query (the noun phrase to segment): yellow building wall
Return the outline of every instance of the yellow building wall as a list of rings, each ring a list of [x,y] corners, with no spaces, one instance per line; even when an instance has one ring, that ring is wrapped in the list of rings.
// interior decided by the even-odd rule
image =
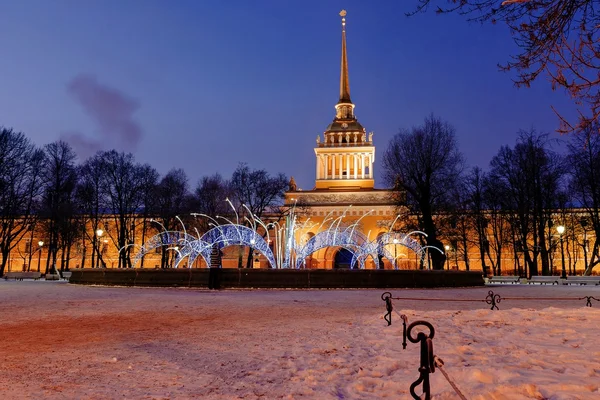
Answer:
[[[34,232],[24,236],[15,248],[10,253],[5,272],[26,270],[37,271],[39,263],[41,273],[45,272],[48,251],[46,242],[40,249],[37,242],[46,239],[42,233]],[[346,211],[345,223],[350,224],[360,218],[361,231],[371,240],[375,240],[377,236],[388,231],[387,227],[396,216],[393,208],[376,210],[375,215],[369,215],[361,218],[360,213],[346,207],[339,207],[337,217]],[[595,237],[588,231],[584,240],[581,232],[574,236],[578,244],[573,245],[572,239],[565,239],[565,262],[567,271],[574,266],[577,274],[581,274],[585,268],[582,243],[587,243],[589,253]],[[107,268],[118,268],[118,249],[113,236],[115,231],[109,218],[101,224],[107,229],[100,241],[100,251]],[[307,239],[307,235],[316,234],[326,216],[309,209],[298,216],[300,224],[310,218],[310,224],[296,232],[296,242],[301,243]],[[339,248],[332,247],[319,250],[305,259],[305,268],[334,268],[335,255]],[[420,267],[420,258],[411,250],[399,245],[388,245],[388,251],[397,258],[399,269],[416,269]],[[69,268],[80,268],[85,257],[85,268],[91,267],[92,250],[90,241],[86,238],[86,245],[80,240],[74,244],[70,255]],[[512,245],[506,244],[502,252],[501,274],[513,274],[519,272],[518,263],[525,272],[522,252],[517,254],[519,260],[515,259]],[[476,245],[475,234],[472,231],[467,251],[469,262],[469,270],[482,271],[482,266],[479,249]],[[455,270],[465,270],[464,251],[460,245],[458,249],[450,249],[445,268]],[[239,264],[240,246],[233,246],[223,249],[222,264],[223,268],[237,268]],[[154,250],[145,256],[143,262],[136,267],[151,268],[160,268],[162,250]],[[555,274],[560,274],[562,268],[560,247],[555,242],[550,254],[552,267]],[[132,254],[132,258],[142,242],[141,220],[136,223],[135,250]],[[251,266],[270,267],[266,257],[260,255],[254,257]],[[241,247],[242,266],[246,268],[249,248]],[[369,257],[365,264],[366,268],[377,268],[377,261]],[[205,268],[206,264],[200,256],[191,267]],[[457,237],[447,236],[439,236],[442,243],[451,243]],[[156,229],[152,228],[147,231],[146,240],[158,233]],[[383,264],[386,269],[392,268],[392,264],[384,257]],[[60,268],[60,252],[56,266]],[[322,225],[328,228],[330,221]],[[541,274],[541,262],[537,263]],[[258,258],[258,264],[254,263],[254,258]],[[426,256],[425,267],[429,264]],[[594,273],[599,274],[598,266]],[[490,262],[486,260],[486,264],[490,267]],[[90,226],[87,231],[92,232]]]

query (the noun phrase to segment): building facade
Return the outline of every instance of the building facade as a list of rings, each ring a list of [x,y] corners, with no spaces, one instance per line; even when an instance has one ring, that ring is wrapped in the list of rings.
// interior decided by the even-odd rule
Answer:
[[[326,232],[331,232],[323,241],[301,254],[292,254],[293,261],[284,267],[315,268],[392,268],[407,269],[430,268],[428,251],[442,251],[446,256],[445,268],[457,270],[484,270],[483,265],[488,265],[487,273],[526,275],[525,252],[538,258],[539,250],[529,243],[523,244],[514,239],[510,218],[490,211],[485,217],[486,225],[483,239],[467,216],[436,216],[440,228],[439,237],[445,245],[443,249],[428,249],[425,253],[411,243],[422,242],[419,231],[414,231],[418,218],[405,207],[398,206],[397,192],[375,188],[374,171],[376,152],[373,132],[368,132],[355,115],[355,103],[351,100],[346,33],[346,13],[341,14],[341,55],[338,98],[333,119],[316,139],[315,153],[315,184],[311,190],[299,189],[292,178],[284,200],[284,209],[294,210],[292,224],[296,227],[292,235],[299,249]],[[560,274],[563,267],[571,273],[582,274],[593,252],[594,234],[585,212],[577,209],[551,213],[549,220],[563,227],[560,233],[551,225],[546,229],[551,274]],[[113,218],[107,216],[97,225],[85,224],[84,234],[68,250],[62,251],[57,263],[57,268],[119,268],[119,252],[116,236],[117,229]],[[44,273],[51,264],[48,260],[48,243],[44,243],[44,234],[32,228],[9,253],[6,271],[39,271]],[[268,268],[273,266],[265,255],[252,250],[252,246],[223,246],[219,261],[223,268],[253,267]],[[133,263],[138,268],[173,267],[180,252],[179,245],[171,243],[154,247]],[[155,221],[132,215],[132,223],[127,225],[132,239],[132,255],[160,232]],[[363,244],[383,242],[384,253],[366,253],[359,264],[352,249],[337,240],[342,233]],[[290,242],[271,231],[265,239],[279,264],[285,254],[282,248]],[[208,267],[206,260],[199,257],[186,267]],[[188,232],[194,231],[193,218],[183,217],[189,225]],[[405,236],[411,236],[415,242],[401,241]]]
[[[311,190],[302,190],[292,184],[284,199],[287,206],[297,205],[300,226],[305,226],[297,231],[296,242],[302,244],[323,230],[330,229],[332,224],[339,226],[356,226],[368,240],[375,240],[377,236],[387,232],[397,213],[392,191],[375,188],[374,174],[375,154],[374,133],[366,130],[355,115],[355,104],[351,101],[346,33],[346,12],[341,11],[341,55],[339,85],[339,98],[335,106],[335,114],[333,120],[316,140],[315,155],[315,187]],[[347,249],[335,246],[318,250],[310,255],[305,264],[309,268],[332,268],[349,267],[351,257]],[[379,260],[368,259],[364,267],[376,268]]]

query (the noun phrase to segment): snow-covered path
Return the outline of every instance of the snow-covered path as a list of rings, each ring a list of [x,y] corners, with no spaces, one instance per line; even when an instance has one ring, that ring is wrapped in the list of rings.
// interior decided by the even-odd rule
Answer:
[[[402,327],[396,314],[391,328],[385,325],[381,290],[299,290],[213,291],[186,289],[85,287],[53,282],[1,282],[0,287],[0,332],[3,341],[0,353],[0,398],[97,399],[115,398],[140,399],[255,399],[298,398],[323,399],[409,399],[408,388],[418,376],[419,346],[409,343],[408,350],[402,350]],[[486,303],[396,301],[396,309],[409,317],[409,321],[425,319],[435,326],[434,351],[446,364],[446,369],[468,399],[600,399],[600,339],[600,301],[590,308],[582,301],[506,301],[500,304],[501,311],[490,311]],[[422,290],[390,290],[395,297],[484,298],[490,288],[504,297],[579,297],[590,294],[600,298],[600,287],[508,286],[485,288]],[[458,399],[440,372],[431,375],[433,399]]]

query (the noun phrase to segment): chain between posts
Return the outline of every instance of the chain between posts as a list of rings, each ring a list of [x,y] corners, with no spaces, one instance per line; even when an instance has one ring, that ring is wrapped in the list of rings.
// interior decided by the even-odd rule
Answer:
[[[501,295],[489,290],[485,299],[455,299],[433,298],[401,297],[393,297],[390,291],[382,293],[381,298],[386,304],[386,313],[384,318],[390,327],[392,320],[391,314],[393,310],[392,300],[432,301],[457,302],[484,302],[491,306],[490,310],[499,310],[498,304],[502,301],[511,300],[527,300],[550,301],[564,300],[565,301],[577,301],[586,300],[585,306],[590,307],[593,305],[592,300],[600,302],[600,299],[593,296],[573,297],[501,297]]]

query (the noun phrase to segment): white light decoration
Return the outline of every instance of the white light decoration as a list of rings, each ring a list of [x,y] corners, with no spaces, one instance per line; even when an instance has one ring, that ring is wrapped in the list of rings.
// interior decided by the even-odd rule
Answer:
[[[272,268],[277,267],[273,254],[267,242],[254,230],[242,225],[234,224],[228,224],[224,225],[219,225],[209,230],[198,240],[192,241],[187,244],[189,248],[182,248],[181,252],[182,258],[189,256],[188,265],[191,266],[199,254],[207,261],[207,265],[210,266],[210,251],[215,244],[220,249],[233,245],[239,245],[248,246],[260,252],[266,257]],[[181,261],[179,258],[176,262],[176,267]]]
[[[377,245],[368,242],[366,236],[356,230],[340,229],[334,228],[333,223],[330,228],[317,234],[309,239],[305,245],[296,249],[296,268],[300,268],[305,258],[311,254],[323,248],[330,247],[341,247],[351,252],[353,256],[350,267],[352,268],[357,260],[360,269],[364,269],[364,263],[366,256],[371,255],[377,260]]]
[[[153,251],[157,248],[163,247],[167,248],[172,247],[178,247],[182,250],[178,254],[178,259],[180,254],[184,254],[185,250],[189,249],[189,243],[199,240],[195,237],[180,231],[163,231],[147,240],[141,247],[138,253],[134,257],[133,262],[134,268],[140,260],[147,254]]]
[[[247,246],[263,254],[272,268],[301,268],[306,257],[321,249],[328,247],[340,247],[352,252],[351,267],[365,268],[365,261],[370,255],[376,263],[382,257],[387,258],[397,270],[397,259],[386,249],[391,245],[400,245],[411,250],[421,257],[423,262],[427,248],[433,248],[443,254],[442,250],[432,246],[422,246],[410,236],[414,234],[426,235],[418,230],[407,234],[392,232],[382,233],[376,240],[370,241],[368,236],[356,229],[361,219],[346,227],[341,226],[346,212],[334,219],[327,217],[318,225],[314,223],[307,228],[307,223],[299,224],[293,209],[282,226],[276,222],[266,224],[250,212],[250,218],[244,217],[251,227],[243,226],[219,215],[215,219],[203,214],[192,215],[208,218],[212,227],[199,238],[189,234],[179,217],[184,231],[164,231],[152,237],[142,245],[140,250],[134,258],[134,266],[147,254],[159,247],[178,250],[174,265],[177,269],[185,258],[190,269],[199,255],[203,258],[207,266],[211,265],[211,251],[215,245],[220,249],[234,245]],[[296,243],[295,238],[296,234],[309,228],[313,231],[316,227],[317,233],[304,243]],[[267,240],[256,231],[261,228],[266,232]],[[274,230],[275,242],[270,239],[269,230]],[[270,246],[273,241],[277,255],[276,259]],[[228,223],[219,224],[216,219],[222,219]],[[324,225],[328,220],[332,220],[326,230]],[[236,211],[236,221],[240,220]]]

